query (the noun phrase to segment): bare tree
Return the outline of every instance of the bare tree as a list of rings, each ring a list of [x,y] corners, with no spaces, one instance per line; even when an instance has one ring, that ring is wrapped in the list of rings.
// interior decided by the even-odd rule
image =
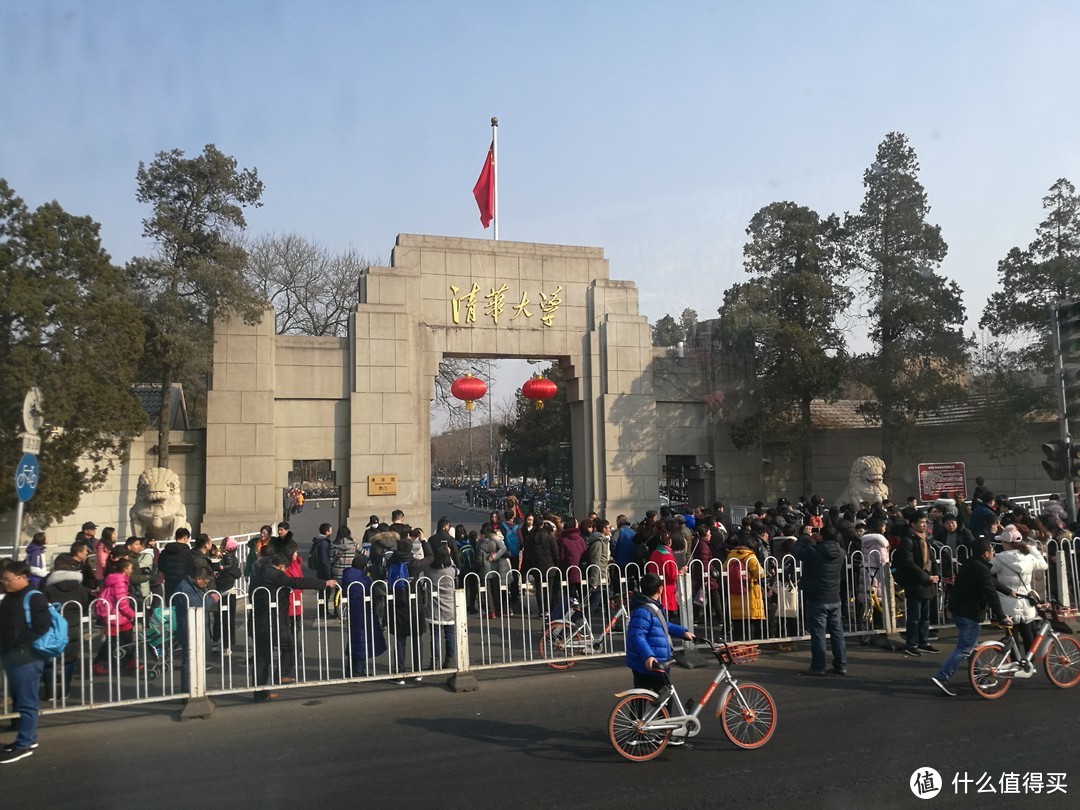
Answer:
[[[321,336],[343,336],[347,334],[349,314],[354,311],[359,301],[359,282],[362,272],[377,262],[363,257],[354,248],[335,255],[319,243],[294,234],[259,236],[248,248],[248,277],[276,310],[276,333]]]

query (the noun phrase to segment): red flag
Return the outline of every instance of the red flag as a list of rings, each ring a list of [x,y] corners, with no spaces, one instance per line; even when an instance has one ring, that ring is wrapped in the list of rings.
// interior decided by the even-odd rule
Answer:
[[[494,216],[495,196],[495,174],[494,141],[490,148],[483,168],[473,190],[473,194],[480,211],[480,220],[484,229],[488,228]]]

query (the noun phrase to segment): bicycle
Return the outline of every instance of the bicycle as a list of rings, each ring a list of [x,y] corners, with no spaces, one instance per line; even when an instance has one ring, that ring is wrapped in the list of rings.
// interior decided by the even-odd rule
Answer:
[[[695,639],[696,644],[711,646],[719,664],[719,670],[698,700],[690,698],[684,706],[670,677],[664,672],[665,685],[658,693],[645,689],[633,689],[616,694],[618,700],[608,720],[609,738],[616,751],[627,760],[641,762],[653,759],[664,750],[673,736],[685,739],[696,736],[701,730],[699,715],[719,686],[723,684],[717,703],[716,714],[728,739],[742,749],[756,749],[766,744],[774,733],[777,720],[775,703],[768,691],[756,683],[739,683],[731,674],[728,667],[757,660],[760,646],[753,644],[728,645],[724,640],[717,643],[703,639]],[[664,671],[673,664],[672,660],[658,664]]]
[[[1011,625],[995,625],[1005,629],[1005,637],[1000,641],[989,642],[976,647],[969,660],[969,676],[972,687],[979,696],[990,700],[1002,697],[1014,680],[1030,678],[1037,672],[1036,663],[1040,658],[1045,661],[1046,674],[1051,683],[1060,688],[1071,688],[1080,682],[1080,642],[1071,636],[1071,629],[1061,621],[1064,609],[1059,603],[1042,602],[1036,593],[1026,597],[1034,606],[1039,616],[1035,640],[1026,654],[1022,654]]]
[[[540,639],[539,651],[542,658],[595,654],[604,650],[606,640],[612,633],[616,624],[627,617],[628,613],[620,598],[615,597],[610,602],[610,608],[615,611],[599,636],[594,635],[591,623],[588,618],[588,611],[582,609],[581,601],[573,597],[570,602],[570,619],[564,618],[550,621]],[[548,666],[557,670],[565,670],[573,667],[576,661],[571,660],[547,661]]]
[[[24,465],[22,469],[18,473],[16,483],[18,488],[22,488],[27,486],[36,488],[38,478],[31,465]]]

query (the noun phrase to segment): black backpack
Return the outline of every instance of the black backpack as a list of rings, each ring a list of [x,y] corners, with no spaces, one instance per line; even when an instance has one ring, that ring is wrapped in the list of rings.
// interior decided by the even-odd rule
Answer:
[[[324,541],[318,540],[313,542],[307,558],[307,567],[313,571],[317,571],[317,562],[319,557],[318,552],[318,545]]]

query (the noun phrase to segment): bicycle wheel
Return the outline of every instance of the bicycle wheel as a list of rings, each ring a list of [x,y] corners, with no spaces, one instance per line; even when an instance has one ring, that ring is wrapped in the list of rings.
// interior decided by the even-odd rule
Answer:
[[[1012,677],[1008,674],[1002,674],[1001,669],[1008,661],[1010,654],[1006,648],[994,646],[980,646],[972,652],[969,663],[969,676],[972,687],[979,696],[990,700],[1001,698],[1012,684]]]
[[[1051,646],[1045,658],[1046,673],[1050,681],[1056,686],[1063,688],[1070,688],[1080,682],[1080,642],[1070,636],[1060,636]]]
[[[650,729],[645,726],[645,718],[655,713],[656,698],[650,695],[635,694],[625,697],[616,704],[609,719],[608,728],[610,741],[617,752],[626,759],[639,762],[651,760],[662,752],[670,739],[671,729],[660,730]],[[662,706],[655,718],[666,720],[669,716],[667,708]]]
[[[542,658],[559,657],[566,655],[575,650],[582,650],[584,632],[581,628],[575,629],[571,622],[557,621],[551,623],[545,630],[540,640],[540,654]],[[548,666],[557,670],[565,670],[571,668],[577,662],[573,660],[564,661],[547,661]]]
[[[725,734],[732,743],[741,748],[754,749],[762,746],[769,741],[776,728],[776,713],[774,701],[769,693],[761,686],[751,683],[743,683],[727,692],[717,712]]]

